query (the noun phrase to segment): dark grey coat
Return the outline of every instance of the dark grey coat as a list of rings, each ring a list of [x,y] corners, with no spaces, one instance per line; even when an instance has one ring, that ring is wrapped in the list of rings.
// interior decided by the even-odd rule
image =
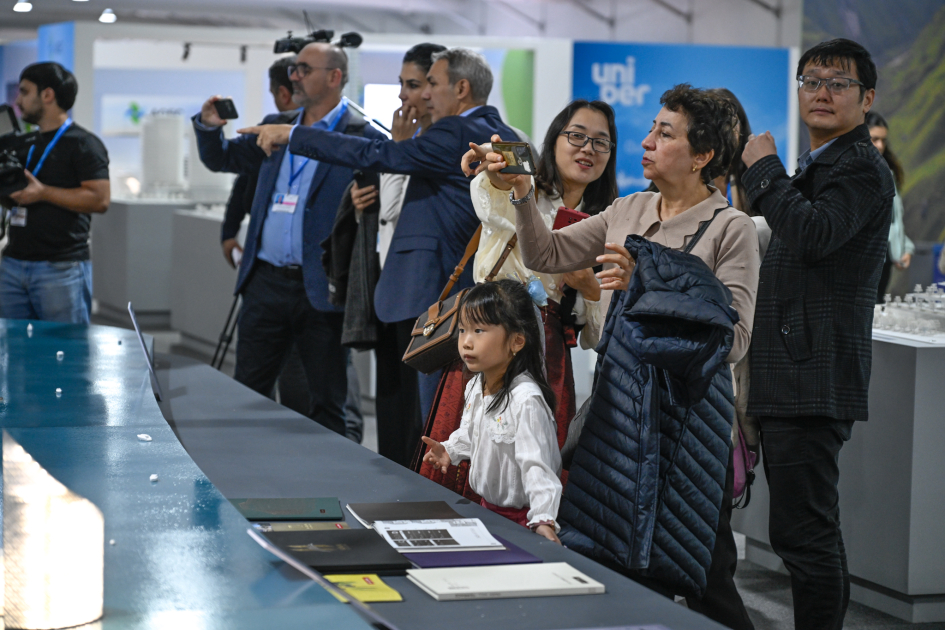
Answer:
[[[750,415],[785,417],[820,416],[850,420],[866,420],[871,362],[871,334],[873,310],[881,269],[886,253],[894,189],[892,176],[881,155],[871,144],[868,128],[864,124],[837,139],[806,169],[790,179],[777,156],[762,158],[744,173],[743,185],[754,210],[762,212],[773,232],[761,269],[751,348],[751,388],[748,409]]]

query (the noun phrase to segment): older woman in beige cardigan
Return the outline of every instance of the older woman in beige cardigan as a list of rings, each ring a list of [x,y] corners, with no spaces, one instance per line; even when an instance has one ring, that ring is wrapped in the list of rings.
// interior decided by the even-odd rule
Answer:
[[[734,363],[746,354],[750,342],[760,262],[755,226],[747,215],[730,207],[724,196],[709,183],[728,169],[735,149],[733,105],[704,91],[681,84],[661,96],[662,107],[642,145],[644,176],[655,184],[660,192],[642,192],[620,198],[602,213],[557,231],[550,231],[540,217],[528,177],[504,175],[497,172],[506,166],[500,154],[490,153],[479,167],[495,180],[512,186],[511,197],[516,208],[516,230],[527,267],[549,273],[564,273],[604,263],[604,270],[597,275],[602,284],[601,311],[606,313],[613,290],[626,290],[635,263],[623,245],[628,235],[635,234],[679,251],[684,248],[703,222],[713,220],[691,253],[703,260],[732,293],[732,305],[740,316],[728,361]],[[733,629],[753,628],[733,581],[737,554],[730,526],[732,483],[731,461],[706,595],[699,601],[686,602],[693,608]],[[666,594],[671,594],[657,582],[647,585]],[[723,210],[712,220],[717,209]]]

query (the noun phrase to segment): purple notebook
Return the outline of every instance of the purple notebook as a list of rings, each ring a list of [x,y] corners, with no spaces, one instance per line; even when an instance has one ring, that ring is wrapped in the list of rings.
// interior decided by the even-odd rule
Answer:
[[[447,551],[431,553],[403,553],[404,557],[420,568],[435,568],[515,564],[539,563],[543,562],[541,559],[514,545],[506,540],[498,536],[493,536],[507,549],[491,551]]]

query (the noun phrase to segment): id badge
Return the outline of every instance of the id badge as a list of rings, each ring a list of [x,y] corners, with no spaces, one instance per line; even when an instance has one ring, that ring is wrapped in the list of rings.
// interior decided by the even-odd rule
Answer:
[[[27,223],[27,207],[13,207],[10,212],[10,225],[17,227],[26,227]]]
[[[273,212],[282,212],[291,214],[295,212],[299,198],[299,195],[291,194],[276,194],[272,208]]]

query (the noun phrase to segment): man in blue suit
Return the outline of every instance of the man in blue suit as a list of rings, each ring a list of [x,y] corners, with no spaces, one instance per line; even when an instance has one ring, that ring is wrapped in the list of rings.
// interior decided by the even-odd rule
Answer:
[[[194,121],[201,161],[211,170],[258,176],[252,212],[236,288],[244,296],[238,329],[236,380],[265,395],[269,395],[293,342],[298,345],[312,400],[311,418],[328,428],[345,435],[345,415],[347,350],[341,346],[343,313],[328,302],[328,283],[321,261],[321,242],[330,234],[341,198],[352,177],[352,169],[282,152],[269,155],[260,150],[253,135],[227,140],[220,129],[225,122],[215,113],[215,97],[208,100]],[[341,48],[319,42],[305,47],[289,70],[293,85],[293,100],[303,109],[266,118],[265,123],[289,123],[375,139],[384,137],[351,111],[341,94],[347,79],[347,59]]]
[[[471,202],[468,179],[462,173],[460,162],[470,143],[488,143],[494,133],[506,139],[517,135],[503,123],[496,108],[486,104],[493,82],[491,70],[482,55],[466,49],[454,48],[434,54],[423,96],[434,123],[420,136],[398,142],[377,139],[359,138],[301,126],[273,125],[245,130],[256,135],[260,148],[278,155],[280,147],[287,145],[290,153],[347,167],[411,175],[403,206],[375,294],[375,308],[380,321],[396,324],[401,355],[405,351],[415,319],[436,301],[479,223]],[[439,375],[419,376],[421,417],[425,417],[431,406]],[[419,441],[420,417],[404,418],[404,429],[418,436],[405,442],[414,445]],[[457,284],[457,290],[472,284],[471,265]]]

